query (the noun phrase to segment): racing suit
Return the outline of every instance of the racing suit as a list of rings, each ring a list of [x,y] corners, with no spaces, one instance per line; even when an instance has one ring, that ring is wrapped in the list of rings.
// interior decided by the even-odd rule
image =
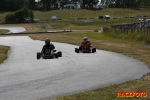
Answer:
[[[55,47],[52,43],[48,45],[45,44],[42,49],[42,53],[44,53],[44,51],[48,48],[50,48],[53,54],[53,49],[55,49]]]
[[[79,49],[80,47],[80,51],[81,50],[85,49],[84,45],[87,45],[86,50],[87,48],[90,52],[91,42],[90,41],[86,41],[86,42],[83,41],[80,46]]]

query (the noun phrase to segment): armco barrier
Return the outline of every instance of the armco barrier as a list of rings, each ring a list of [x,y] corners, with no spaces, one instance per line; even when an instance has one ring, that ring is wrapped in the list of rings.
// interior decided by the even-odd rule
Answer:
[[[137,30],[142,32],[143,30],[147,32],[149,35],[150,31],[150,21],[141,21],[143,22],[131,23],[126,23],[118,25],[112,25],[111,27],[115,30],[120,30],[122,32],[128,33],[129,30],[133,30],[131,31],[136,30]]]

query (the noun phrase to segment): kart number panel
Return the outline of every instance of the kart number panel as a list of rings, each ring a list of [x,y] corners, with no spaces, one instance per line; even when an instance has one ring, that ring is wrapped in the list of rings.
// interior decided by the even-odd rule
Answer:
[[[48,54],[52,51],[49,49],[45,49],[44,53],[47,54]]]
[[[86,43],[84,46],[84,49],[87,49],[88,47],[88,45]]]

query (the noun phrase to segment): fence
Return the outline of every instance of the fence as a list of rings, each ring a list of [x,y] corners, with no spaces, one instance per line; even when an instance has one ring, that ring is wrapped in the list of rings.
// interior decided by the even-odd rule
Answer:
[[[114,25],[111,26],[113,29],[117,31],[118,30],[122,32],[123,33],[127,33],[130,32],[128,31],[133,32],[137,30],[139,32],[141,32],[141,34],[145,34],[146,33],[149,37],[150,35],[150,21],[142,21],[144,22],[132,23],[128,24]]]

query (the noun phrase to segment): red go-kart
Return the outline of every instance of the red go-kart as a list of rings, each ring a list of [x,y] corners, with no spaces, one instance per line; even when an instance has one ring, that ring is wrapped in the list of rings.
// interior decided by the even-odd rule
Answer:
[[[79,48],[75,48],[75,52],[77,53],[81,53],[79,52],[84,53],[95,53],[96,52],[96,48],[94,48],[87,44],[83,44],[85,45],[81,45]]]

